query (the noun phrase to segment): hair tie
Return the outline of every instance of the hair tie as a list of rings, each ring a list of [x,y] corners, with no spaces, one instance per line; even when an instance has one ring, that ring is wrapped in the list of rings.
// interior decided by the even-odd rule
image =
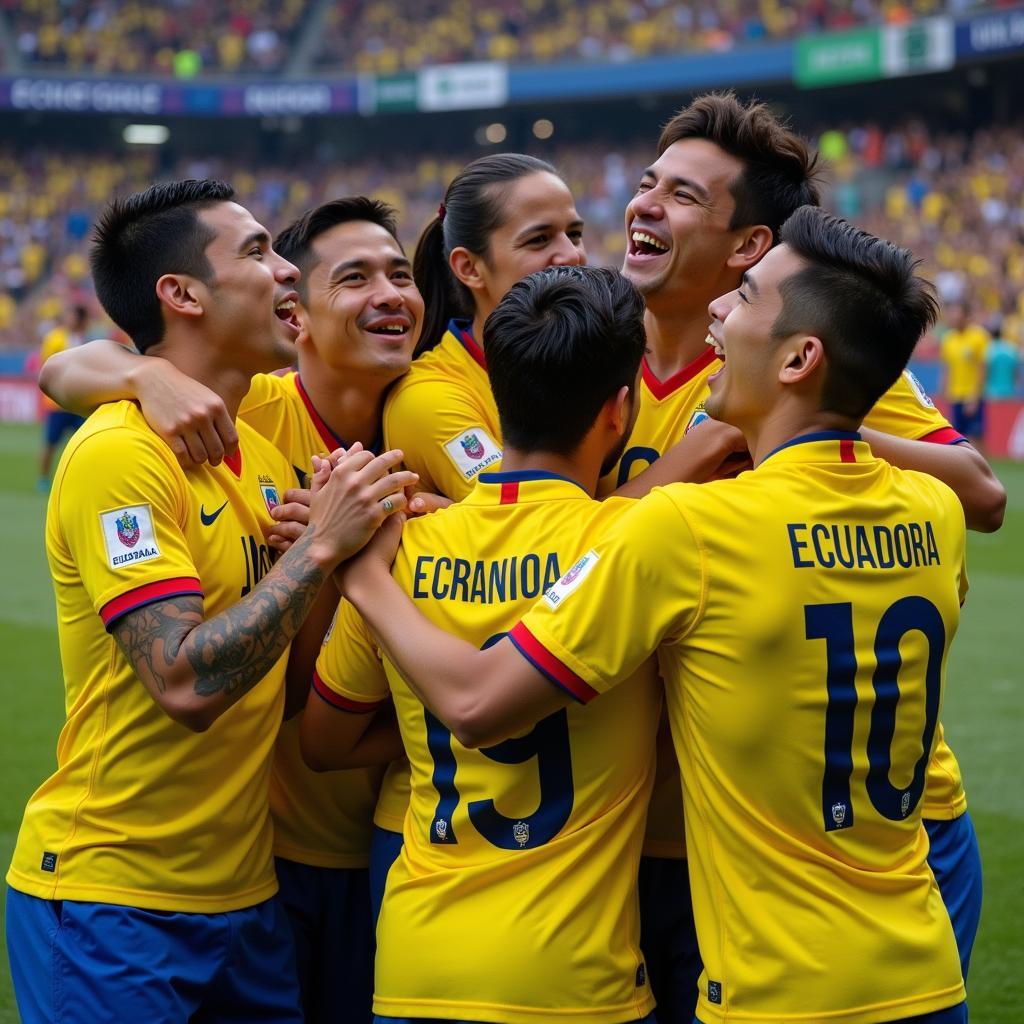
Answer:
[[[437,214],[440,221],[443,222],[445,218],[446,214],[446,208],[444,203],[442,202],[438,208]]]

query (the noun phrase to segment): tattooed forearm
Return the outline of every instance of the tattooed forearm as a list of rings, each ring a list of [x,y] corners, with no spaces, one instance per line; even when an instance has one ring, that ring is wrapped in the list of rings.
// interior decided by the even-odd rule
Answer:
[[[240,696],[265,676],[283,653],[303,622],[324,580],[324,573],[308,554],[314,527],[310,527],[250,594],[236,605],[192,630],[182,648],[196,676],[195,692],[203,697],[221,694]]]
[[[168,684],[167,675],[178,655],[183,641],[194,628],[203,621],[203,602],[200,596],[182,596],[160,601],[124,615],[114,625],[113,636],[138,676],[151,688],[162,694],[166,692]]]

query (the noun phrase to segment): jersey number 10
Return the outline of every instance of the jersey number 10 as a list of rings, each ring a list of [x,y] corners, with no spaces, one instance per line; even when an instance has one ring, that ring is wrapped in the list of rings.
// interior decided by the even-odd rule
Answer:
[[[916,808],[924,790],[926,770],[938,721],[942,672],[946,646],[946,630],[936,605],[918,596],[903,598],[890,606],[881,617],[874,639],[875,670],[872,681],[874,694],[867,745],[868,769],[865,788],[872,805],[886,819],[902,821]],[[855,682],[858,669],[853,628],[853,609],[850,602],[805,606],[806,637],[810,640],[826,640],[828,702],[825,719],[822,807],[825,832],[850,828],[856,822],[851,795],[852,754],[855,713],[858,700]],[[922,739],[922,753],[915,763],[910,785],[902,790],[891,785],[892,749],[900,696],[899,675],[902,664],[899,646],[903,636],[916,629],[927,639],[928,650],[925,671],[925,721]],[[905,773],[907,765],[897,765]]]

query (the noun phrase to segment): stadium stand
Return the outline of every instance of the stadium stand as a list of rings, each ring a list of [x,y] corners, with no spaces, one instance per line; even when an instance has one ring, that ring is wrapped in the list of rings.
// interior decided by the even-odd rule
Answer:
[[[801,33],[879,24],[904,24],[916,17],[943,12],[961,13],[981,5],[970,0],[850,0],[841,4],[819,0],[731,0],[721,3],[656,0],[600,0],[582,5],[561,0],[376,0],[343,0],[327,5],[288,0],[278,5],[265,0],[199,2],[184,0],[153,6],[134,0],[25,0],[2,0],[0,7],[25,68],[84,70],[100,74],[153,72],[187,79],[201,73],[269,73],[281,71],[308,21],[316,21],[320,39],[312,64],[321,69],[393,73],[432,63],[485,60],[531,63],[559,60],[620,61],[688,50],[723,51],[738,45],[791,38]]]
[[[476,154],[427,154],[399,163],[383,158],[341,163],[311,162],[300,167],[263,164],[257,174],[245,163],[227,158],[187,159],[162,169],[152,151],[141,151],[126,159],[0,148],[0,346],[32,345],[65,303],[78,300],[89,288],[86,260],[89,227],[107,196],[139,189],[157,177],[218,176],[234,182],[242,202],[273,230],[279,230],[305,209],[340,194],[375,194],[400,208],[402,237],[410,249],[456,170]],[[819,144],[829,164],[829,206],[874,232],[910,246],[921,257],[946,303],[970,299],[984,320],[1002,317],[1003,334],[1012,341],[1024,341],[1024,133],[1010,125],[969,134],[932,132],[918,121],[887,131],[873,124],[831,127],[819,133]],[[563,170],[587,222],[586,243],[591,262],[618,265],[622,257],[622,213],[649,152],[647,139],[630,144],[601,142],[545,149],[542,155]]]

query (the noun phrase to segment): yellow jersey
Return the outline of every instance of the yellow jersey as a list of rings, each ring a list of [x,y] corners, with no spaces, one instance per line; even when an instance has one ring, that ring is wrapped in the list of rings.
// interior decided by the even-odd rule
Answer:
[[[483,349],[473,337],[470,322],[453,320],[437,346],[417,358],[408,372],[394,386],[386,402],[383,416],[385,448],[403,450],[405,467],[419,474],[419,489],[460,501],[470,493],[480,472],[499,470],[502,452],[499,417],[490,386]],[[408,764],[403,760],[390,765],[383,781],[374,820],[375,825],[396,833],[402,830],[410,789]]]
[[[270,796],[274,833],[274,853],[285,859],[317,867],[340,868],[360,868],[368,866],[373,817],[384,768],[369,768],[316,774],[305,766],[299,746],[300,713],[282,724],[274,756]],[[347,444],[316,411],[296,371],[284,375],[258,374],[239,410],[239,417],[268,439],[290,462],[299,486],[307,486],[312,456]]]
[[[681,768],[695,923],[704,965],[696,1016],[706,1024],[742,1021],[874,1024],[936,1011],[964,1000],[957,948],[949,918],[927,861],[928,843],[920,815],[926,768],[938,727],[948,647],[957,628],[963,591],[964,515],[955,493],[931,476],[899,470],[873,456],[859,435],[837,432],[806,435],[778,448],[754,471],[725,482],[660,488],[636,504],[584,558],[569,591],[555,604],[541,600],[511,632],[511,638],[549,677],[584,701],[607,691],[657,648],[676,751]]]
[[[378,930],[374,1011],[390,1017],[435,1016],[512,1024],[558,1020],[613,1024],[644,1017],[654,1006],[639,945],[636,875],[651,781],[661,693],[652,658],[637,665],[632,686],[623,686],[604,707],[563,709],[520,736],[485,750],[466,750],[421,703],[375,645],[362,619],[345,605],[318,662],[316,686],[324,697],[356,711],[393,698],[412,773],[412,790],[402,852],[389,873]],[[571,559],[632,503],[620,498],[600,504],[570,480],[541,472],[482,474],[468,499],[440,513],[407,523],[393,575],[431,621],[481,647],[495,642],[571,566]]]
[[[706,379],[723,365],[711,348],[666,381],[658,380],[644,359],[642,364],[639,413],[627,448],[617,465],[599,481],[598,495],[607,495],[638,475],[690,431],[709,418],[704,407],[709,391]],[[943,417],[915,376],[907,369],[873,407],[863,425],[894,436],[937,443],[959,443],[965,440]],[[956,818],[966,810],[967,802],[959,765],[939,726],[939,737],[929,769],[923,817],[946,820]],[[685,841],[681,832],[678,805],[680,794],[677,778],[665,774],[655,788],[648,821],[645,854],[660,857],[685,857]]]
[[[419,474],[419,489],[460,501],[470,492],[480,472],[498,470],[502,456],[499,418],[488,379],[484,352],[471,334],[468,322],[452,321],[438,345],[415,360],[407,374],[396,383],[386,402],[384,412],[384,433],[386,448],[403,450],[406,468]]]
[[[101,406],[71,440],[58,466],[47,510],[46,546],[55,592],[67,715],[57,746],[57,770],[29,799],[7,880],[14,889],[45,899],[93,901],[169,911],[210,913],[250,907],[276,892],[268,801],[273,745],[283,713],[285,659],[200,735],[171,720],[150,696],[108,630],[119,617],[143,605],[185,594],[202,595],[206,618],[218,615],[242,599],[271,568],[271,553],[263,539],[272,522],[270,512],[292,471],[281,454],[244,423],[238,423],[239,455],[216,467],[202,465],[183,471],[133,403],[124,401]]]
[[[946,332],[941,341],[940,354],[946,373],[945,389],[947,398],[952,402],[975,401],[983,396],[987,365],[986,357],[989,340],[988,332],[979,325],[970,325],[959,331],[951,330]]]

